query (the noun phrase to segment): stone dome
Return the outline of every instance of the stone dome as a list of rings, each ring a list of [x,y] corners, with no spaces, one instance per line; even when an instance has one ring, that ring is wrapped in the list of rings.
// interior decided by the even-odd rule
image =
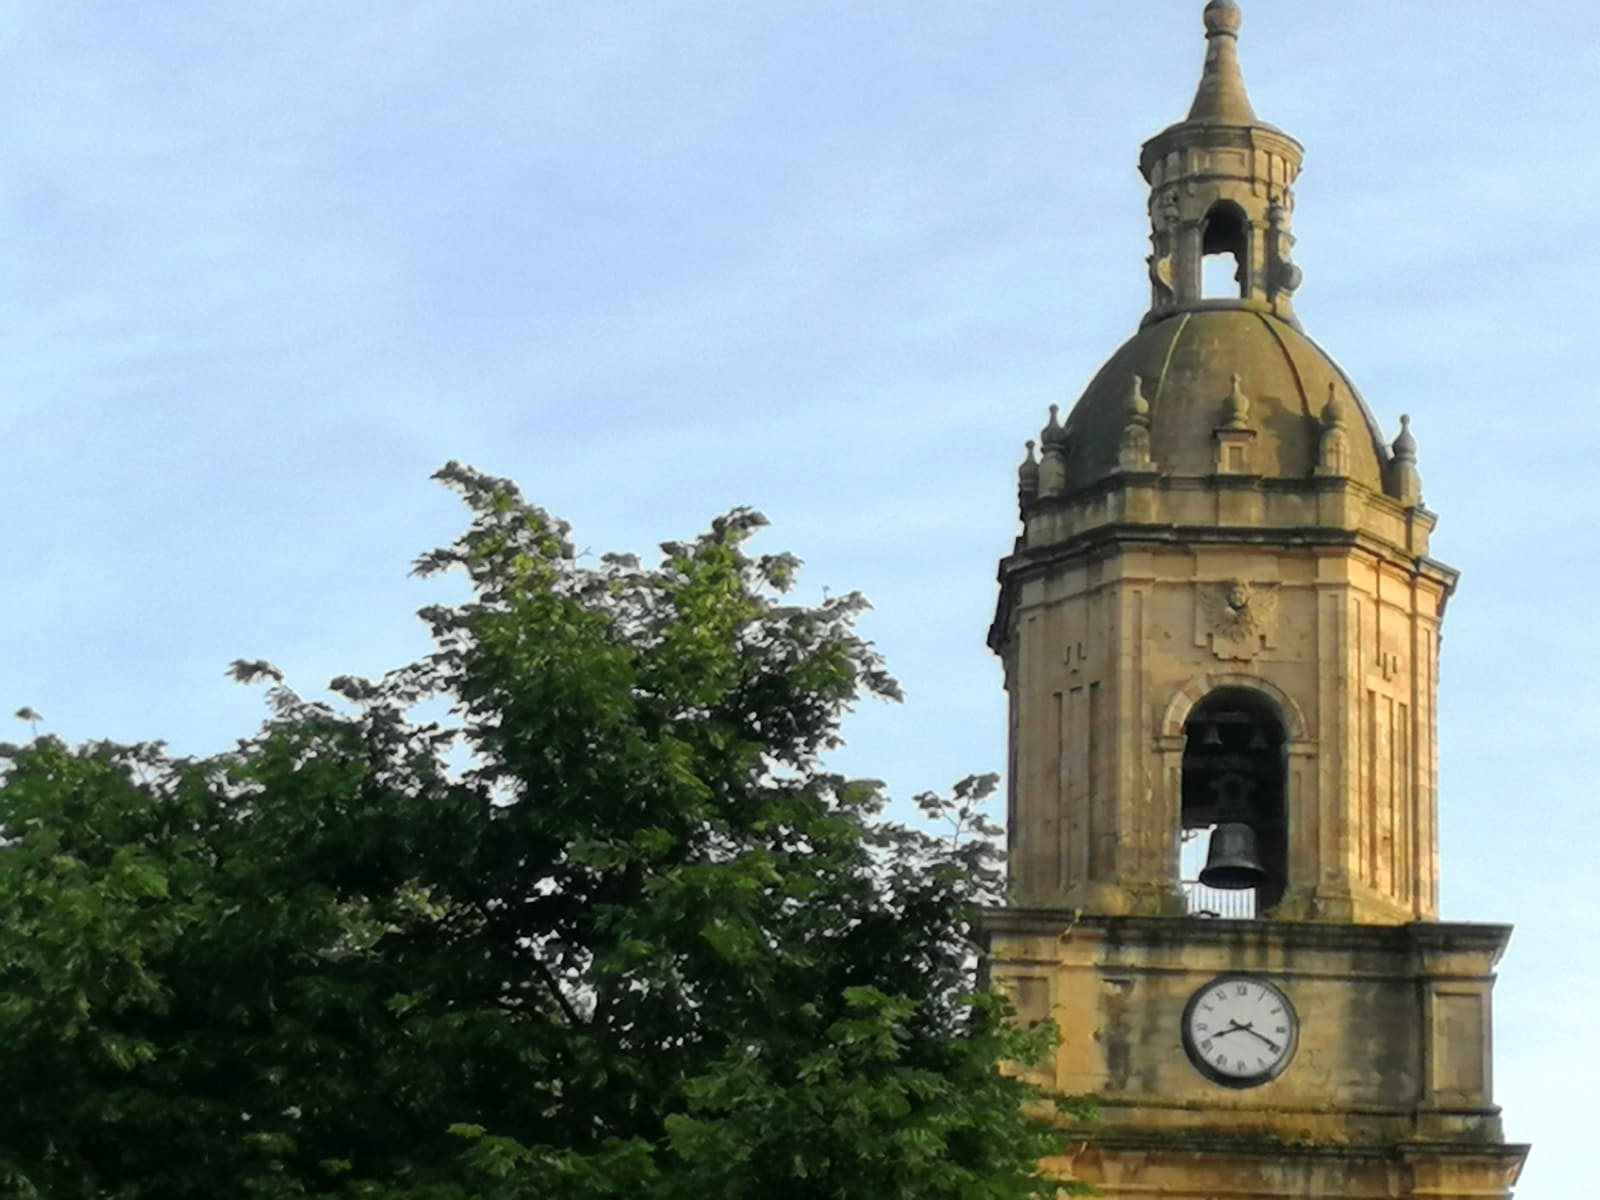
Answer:
[[[1384,492],[1384,465],[1389,457],[1380,430],[1346,374],[1321,348],[1287,322],[1240,306],[1177,313],[1144,327],[1117,350],[1095,376],[1065,422],[1067,491],[1075,491],[1110,475],[1117,469],[1124,432],[1128,425],[1132,378],[1139,375],[1149,407],[1152,468],[1167,476],[1206,477],[1216,473],[1216,431],[1228,421],[1235,376],[1248,404],[1247,425],[1256,432],[1251,453],[1252,473],[1268,478],[1306,479],[1314,475],[1326,409],[1332,401],[1349,433],[1348,477],[1378,492]]]

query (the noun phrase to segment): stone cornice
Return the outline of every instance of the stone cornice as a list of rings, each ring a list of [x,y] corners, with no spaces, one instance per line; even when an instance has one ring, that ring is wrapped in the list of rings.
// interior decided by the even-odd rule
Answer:
[[[998,654],[1009,634],[1020,585],[1079,559],[1103,559],[1123,549],[1210,546],[1244,546],[1280,549],[1324,549],[1337,552],[1363,554],[1411,576],[1430,580],[1440,591],[1441,611],[1459,583],[1459,571],[1426,555],[1413,555],[1369,530],[1310,525],[1274,527],[1154,524],[1130,521],[1115,521],[1092,526],[1058,542],[1029,546],[1019,537],[1017,549],[999,563],[997,574],[1000,590],[987,643]],[[1416,516],[1432,522],[1432,514],[1419,509]]]
[[[1281,479],[1247,476],[1170,477],[1151,472],[1121,472],[1059,497],[1038,497],[1026,505],[1021,546],[1032,548],[1068,543],[1103,526],[1121,524],[1182,528],[1187,533],[1202,537],[1209,528],[1249,529],[1250,533],[1320,529],[1358,531],[1390,545],[1401,555],[1426,557],[1428,539],[1437,523],[1437,516],[1425,507],[1405,505],[1348,478]],[[1243,519],[1219,519],[1218,506],[1238,509]]]
[[[1304,158],[1304,147],[1297,139],[1273,126],[1260,122],[1250,125],[1230,126],[1184,121],[1168,127],[1145,142],[1141,149],[1139,169],[1147,182],[1157,183],[1155,171],[1165,158],[1174,151],[1227,148],[1257,150],[1277,155],[1298,165]]]
[[[1447,1159],[1486,1160],[1519,1171],[1530,1150],[1529,1144],[1462,1141],[1414,1142],[1379,1144],[1308,1142],[1268,1137],[1234,1136],[1208,1130],[1144,1132],[1140,1131],[1099,1129],[1092,1126],[1073,1126],[1072,1137],[1102,1149],[1141,1154],[1159,1158],[1182,1156],[1206,1159],[1229,1159],[1244,1156],[1396,1163]]]
[[[1188,947],[1279,946],[1330,951],[1382,951],[1394,954],[1484,954],[1491,966],[1502,956],[1513,930],[1503,923],[1417,922],[1401,925],[1293,922],[1268,919],[1225,920],[1197,917],[1114,917],[1055,908],[994,907],[981,911],[979,925],[985,935],[999,934],[1016,937],[1062,937],[1082,931],[1109,941],[1124,940],[1149,945],[1176,944]]]

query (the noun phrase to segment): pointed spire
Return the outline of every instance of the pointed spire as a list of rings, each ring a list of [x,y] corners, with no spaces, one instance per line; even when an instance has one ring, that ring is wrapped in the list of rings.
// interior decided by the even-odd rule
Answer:
[[[1234,430],[1249,429],[1250,400],[1242,390],[1242,380],[1239,373],[1233,373],[1232,378],[1232,385],[1230,393],[1225,402],[1224,417],[1224,428]]]
[[[1420,475],[1417,466],[1417,442],[1410,428],[1410,419],[1408,415],[1401,415],[1401,431],[1392,444],[1392,456],[1388,469],[1387,492],[1406,506],[1418,506],[1422,503]]]
[[[1322,410],[1321,419],[1326,428],[1342,428],[1344,424],[1342,407],[1339,402],[1336,382],[1330,381],[1328,387],[1328,399]]]
[[[1252,125],[1257,123],[1243,80],[1237,53],[1238,32],[1242,21],[1241,10],[1235,0],[1210,0],[1204,11],[1207,41],[1207,52],[1201,81],[1188,117],[1188,121],[1230,125]]]
[[[1045,497],[1061,494],[1065,490],[1067,481],[1065,447],[1067,436],[1066,431],[1059,421],[1059,406],[1052,404],[1049,408],[1050,418],[1040,437],[1041,453],[1037,491],[1038,496]]]
[[[1019,467],[1019,479],[1025,481],[1037,479],[1038,463],[1034,453],[1036,442],[1030,439],[1025,442],[1025,456]]]
[[[1417,463],[1417,443],[1414,435],[1411,431],[1409,415],[1402,415],[1400,419],[1401,431],[1392,444],[1393,459],[1397,462],[1413,464]]]
[[[1349,475],[1349,440],[1345,428],[1345,420],[1335,381],[1330,381],[1328,388],[1328,399],[1322,411],[1321,420],[1323,429],[1319,442],[1318,458],[1314,474],[1327,477],[1336,477]]]
[[[1253,444],[1257,433],[1252,427],[1250,417],[1251,401],[1243,390],[1241,374],[1233,373],[1230,392],[1223,405],[1223,423],[1215,429],[1216,448],[1215,467],[1217,474],[1243,475],[1252,473]]]
[[[1131,377],[1131,388],[1127,404],[1127,413],[1130,423],[1142,425],[1148,428],[1150,421],[1150,405],[1144,393],[1144,381],[1141,375],[1134,373]]]
[[[1034,454],[1035,444],[1034,440],[1027,440],[1025,456],[1018,469],[1019,502],[1025,510],[1029,502],[1037,496],[1039,489],[1040,465]]]
[[[1040,436],[1040,444],[1045,450],[1062,445],[1066,439],[1066,432],[1059,420],[1059,406],[1052,403],[1049,407],[1049,419]]]
[[[1119,450],[1119,468],[1128,471],[1145,471],[1151,468],[1150,404],[1144,394],[1143,378],[1135,373],[1131,378],[1131,387],[1126,406],[1126,422]]]

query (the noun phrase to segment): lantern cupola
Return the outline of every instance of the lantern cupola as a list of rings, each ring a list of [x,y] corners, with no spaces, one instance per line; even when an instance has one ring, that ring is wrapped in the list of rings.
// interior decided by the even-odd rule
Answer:
[[[1143,147],[1139,166],[1150,188],[1151,252],[1149,263],[1152,292],[1147,322],[1209,305],[1244,306],[1294,322],[1292,298],[1301,281],[1301,270],[1291,261],[1293,186],[1300,171],[1304,150],[1294,138],[1256,118],[1243,81],[1237,49],[1242,13],[1232,0],[1213,0],[1204,11],[1207,51],[1199,87],[1187,118],[1151,138]],[[1226,274],[1205,269],[1207,260],[1220,256],[1229,265]],[[1207,280],[1225,279],[1208,295]]]

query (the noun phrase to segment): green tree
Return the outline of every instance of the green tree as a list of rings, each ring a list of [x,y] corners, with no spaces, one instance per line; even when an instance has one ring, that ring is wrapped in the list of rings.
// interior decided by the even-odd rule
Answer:
[[[378,680],[334,679],[337,706],[300,698],[267,663],[235,663],[237,677],[267,681],[271,715],[259,733],[218,758],[174,761],[157,745],[68,747],[46,735],[11,751],[0,794],[0,1191],[14,1196],[139,1198],[340,1196],[387,1200],[599,1200],[612,1197],[1002,1198],[1038,1195],[1035,1162],[1057,1148],[1063,1116],[998,1066],[1042,1053],[1048,1033],[1013,1029],[1002,1002],[975,988],[971,918],[1002,886],[981,805],[994,781],[974,778],[920,805],[961,835],[942,838],[882,820],[879,789],[822,770],[845,710],[863,694],[894,697],[895,685],[852,625],[864,602],[848,595],[811,607],[781,603],[797,562],[745,551],[762,519],[738,510],[648,568],[623,555],[580,562],[561,523],[524,502],[511,484],[450,464],[440,474],[472,511],[463,537],[419,561],[419,572],[465,571],[470,601],[426,610],[435,653]],[[419,722],[418,705],[444,697],[449,725]]]

